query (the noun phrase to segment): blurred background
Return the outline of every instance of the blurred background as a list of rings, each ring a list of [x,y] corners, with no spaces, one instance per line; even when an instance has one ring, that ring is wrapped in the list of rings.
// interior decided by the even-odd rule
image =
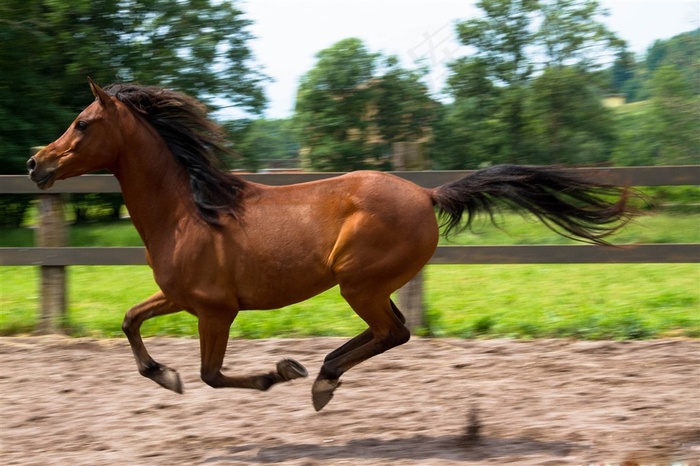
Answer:
[[[206,102],[214,118],[226,128],[235,157],[225,163],[238,171],[346,171],[360,169],[392,170],[392,147],[397,143],[418,144],[429,169],[474,169],[498,163],[610,166],[683,165],[700,163],[700,34],[697,1],[549,0],[396,1],[354,2],[347,1],[101,0],[2,0],[0,10],[0,174],[23,174],[30,149],[56,139],[93,97],[86,82],[87,75],[103,86],[116,82],[136,82],[180,90]],[[70,245],[141,245],[128,221],[119,221],[126,213],[119,194],[71,194],[65,217],[72,223],[91,227],[71,229]],[[666,225],[680,227],[662,238],[641,238],[648,242],[697,242],[698,187],[659,188],[647,191],[657,204],[683,206],[685,217],[666,217]],[[7,194],[0,196],[0,247],[33,245],[31,227],[37,220],[33,196]],[[697,303],[697,267],[683,270],[691,276],[676,307],[687,310]],[[10,298],[12,270],[6,275],[3,293]]]
[[[505,0],[410,2],[405,6],[391,0],[375,2],[306,2],[191,0],[76,0],[5,0],[0,6],[0,69],[0,174],[23,173],[29,148],[54,140],[92,99],[85,81],[88,75],[102,85],[130,81],[179,89],[208,103],[215,117],[226,126],[239,157],[228,162],[236,169],[295,168],[342,171],[365,168],[388,169],[392,142],[421,142],[433,169],[468,169],[495,163],[558,163],[596,165],[644,165],[697,163],[700,144],[697,128],[700,85],[700,37],[697,2],[602,2],[595,0]],[[638,35],[646,33],[648,48],[637,52],[611,24],[623,27],[638,49],[644,45]],[[674,11],[675,17],[648,18],[666,10]],[[289,71],[279,68],[278,62],[288,64]],[[268,101],[267,90],[272,90],[274,101]],[[613,19],[606,4],[618,15]]]

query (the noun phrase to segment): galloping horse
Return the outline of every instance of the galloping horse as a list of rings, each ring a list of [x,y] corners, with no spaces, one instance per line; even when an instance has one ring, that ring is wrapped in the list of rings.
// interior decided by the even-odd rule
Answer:
[[[318,412],[330,401],[343,373],[367,359],[406,342],[411,337],[401,313],[389,296],[405,284],[428,262],[437,247],[439,232],[436,208],[448,230],[468,226],[477,211],[491,212],[496,202],[504,202],[522,211],[529,211],[558,233],[592,243],[607,244],[604,238],[626,223],[632,212],[624,189],[587,181],[556,168],[503,165],[482,169],[464,178],[430,190],[383,172],[359,171],[327,180],[277,187],[248,182],[220,168],[219,158],[227,152],[221,129],[207,118],[204,106],[185,94],[154,87],[120,84],[103,89],[89,80],[95,99],[61,136],[27,161],[30,178],[43,190],[60,180],[107,168],[119,181],[128,211],[146,247],[147,258],[160,291],[126,312],[122,328],[128,338],[140,373],[166,388],[182,394],[183,386],[177,371],[155,361],[146,350],[139,331],[146,319],[185,310],[197,317],[201,352],[201,379],[210,386],[266,390],[274,384],[309,375],[303,365],[287,358],[278,363],[275,371],[249,376],[228,376],[221,373],[230,327],[239,311],[273,309],[302,301],[338,284],[343,297],[369,328],[327,355],[312,388],[313,405]]]

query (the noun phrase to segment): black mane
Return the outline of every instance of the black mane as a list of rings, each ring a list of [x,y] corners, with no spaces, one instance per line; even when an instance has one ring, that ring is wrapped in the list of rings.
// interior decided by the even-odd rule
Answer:
[[[195,99],[182,93],[155,87],[130,84],[114,84],[106,89],[107,93],[114,96],[120,101],[143,116],[161,135],[178,162],[182,165],[188,174],[194,202],[201,217],[208,223],[216,226],[220,225],[219,214],[227,214],[237,218],[242,208],[241,199],[247,182],[223,169],[222,158],[232,153],[226,147],[222,129],[215,123],[207,119],[207,111],[204,105]]]

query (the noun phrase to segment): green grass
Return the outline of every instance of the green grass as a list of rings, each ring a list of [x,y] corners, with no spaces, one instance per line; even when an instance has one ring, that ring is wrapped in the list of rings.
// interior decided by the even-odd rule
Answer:
[[[611,110],[616,113],[622,115],[639,114],[648,112],[651,107],[651,101],[646,100],[637,102],[627,103],[619,107],[615,107]]]
[[[428,265],[425,275],[425,294],[427,327],[422,333],[436,336],[533,338],[556,337],[591,339],[630,339],[672,336],[700,337],[700,264],[568,264],[562,265]],[[72,335],[119,336],[122,317],[128,308],[151,295],[157,288],[148,267],[103,266],[77,267],[68,268],[69,307],[66,325]],[[305,302],[277,311],[242,312],[233,325],[231,336],[247,338],[321,336],[352,336],[366,327],[341,298],[336,288]],[[0,334],[30,333],[35,326],[37,317],[39,269],[34,267],[0,267]],[[483,223],[475,225],[474,232],[465,232],[442,244],[497,244],[558,243],[569,242],[536,223],[508,214],[503,216],[501,230]],[[616,236],[618,243],[649,242],[700,242],[700,216],[686,214],[662,215],[643,217]],[[71,228],[71,244],[78,246],[131,246],[141,244],[131,223],[125,222]],[[144,335],[167,335],[196,336],[196,319],[187,313],[151,319],[143,325]],[[32,246],[32,231],[27,229],[0,232],[0,246]]]
[[[577,242],[564,237],[553,232],[539,222],[531,218],[526,218],[513,214],[505,214],[494,217],[498,226],[494,226],[488,222],[486,218],[477,220],[471,230],[464,231],[447,239],[441,238],[440,243],[444,245],[478,245],[535,244],[573,244]],[[641,243],[700,243],[700,214],[678,214],[652,214],[639,217],[619,231],[609,241],[618,244]]]
[[[566,337],[589,339],[634,339],[670,335],[700,337],[700,267],[696,264],[596,264],[584,265],[568,264],[564,265],[429,266],[427,271],[426,290],[427,313],[430,332],[438,336],[474,337],[487,336],[529,338]]]
[[[570,337],[588,339],[629,339],[674,336],[700,337],[700,267],[696,264],[632,264],[594,265],[450,265],[428,266],[425,273],[426,311],[428,326],[424,333],[436,336],[541,338],[546,337]],[[157,291],[148,268],[118,266],[76,267],[69,269],[69,305],[67,326],[73,335],[120,337],[121,319],[128,308]],[[249,338],[321,336],[349,336],[360,332],[365,326],[341,298],[336,288],[307,301],[276,311],[241,312],[232,329],[231,336]],[[37,289],[37,269],[30,267],[1,267],[0,334],[29,333],[36,324],[38,302]],[[144,335],[196,336],[196,319],[186,313],[149,320],[144,326]]]
[[[136,230],[130,220],[126,219],[115,222],[89,224],[69,227],[68,246],[100,246],[104,247],[133,246],[142,246],[142,242]],[[28,247],[35,246],[34,228],[30,227],[23,228],[4,228],[0,230],[0,247]]]

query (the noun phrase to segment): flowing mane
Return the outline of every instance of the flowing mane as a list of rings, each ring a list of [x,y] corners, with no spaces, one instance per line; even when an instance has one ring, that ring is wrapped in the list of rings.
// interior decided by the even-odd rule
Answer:
[[[188,174],[194,202],[202,219],[211,225],[220,226],[219,214],[227,214],[237,218],[242,208],[241,199],[247,184],[244,180],[230,173],[223,168],[222,158],[232,152],[226,148],[223,130],[218,125],[207,118],[207,111],[204,105],[195,99],[182,93],[156,87],[131,84],[115,84],[104,90],[145,118],[157,131],[165,141],[176,159]]]

